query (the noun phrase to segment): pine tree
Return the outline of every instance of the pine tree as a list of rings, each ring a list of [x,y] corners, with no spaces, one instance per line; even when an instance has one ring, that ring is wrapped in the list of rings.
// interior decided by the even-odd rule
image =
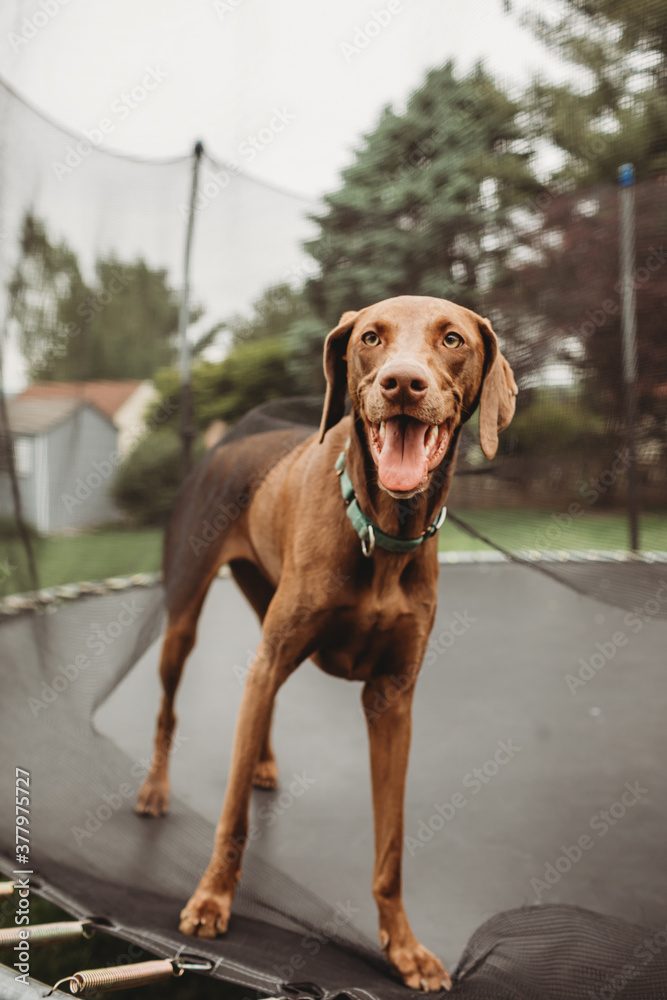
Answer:
[[[470,307],[478,307],[482,291],[493,285],[512,246],[517,210],[539,191],[530,168],[530,154],[517,124],[518,106],[498,88],[480,65],[468,76],[458,77],[451,62],[427,75],[424,85],[412,94],[403,113],[386,108],[373,132],[366,136],[353,164],[343,172],[341,188],[324,198],[327,211],[317,218],[322,234],[306,246],[321,268],[321,274],[309,283],[308,294],[317,312],[331,323],[343,312],[397,294],[423,294],[450,298]]]

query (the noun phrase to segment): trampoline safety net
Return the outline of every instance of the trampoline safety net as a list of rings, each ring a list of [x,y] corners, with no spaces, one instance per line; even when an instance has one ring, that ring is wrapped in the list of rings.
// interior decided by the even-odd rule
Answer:
[[[343,313],[401,293],[449,298],[489,318],[519,385],[516,414],[492,460],[483,457],[474,415],[464,428],[440,546],[439,610],[424,674],[406,804],[406,845],[411,917],[429,946],[448,955],[455,996],[494,1000],[656,1000],[667,997],[667,914],[664,654],[667,636],[667,149],[667,0],[563,2],[501,6],[563,67],[563,81],[504,79],[482,65],[466,70],[444,58],[415,84],[401,109],[386,109],[361,140],[336,189],[316,199],[260,180],[223,149],[156,160],[122,155],[58,125],[0,78],[0,314],[4,387],[0,393],[0,600],[1,700],[0,867],[12,878],[17,864],[13,808],[15,767],[30,772],[32,888],[76,916],[107,921],[118,935],[164,958],[185,952],[212,960],[211,976],[270,996],[391,1000],[411,994],[392,975],[376,942],[370,890],[372,839],[367,769],[359,709],[305,672],[278,736],[295,771],[309,761],[327,775],[293,812],[280,807],[280,790],[266,794],[276,830],[248,848],[228,934],[213,941],[180,936],[177,917],[208,861],[230,753],[233,718],[257,629],[228,578],[214,580],[193,663],[207,683],[188,695],[220,706],[202,709],[201,733],[184,695],[191,744],[176,757],[170,815],[153,824],[134,814],[134,798],[147,769],[157,702],[157,661],[173,572],[162,579],[159,553],[166,525],[172,562],[186,572],[190,541],[170,518],[191,458],[201,487],[189,495],[202,523],[238,498],[245,470],[216,462],[220,449],[252,434],[268,469],[281,431],[282,454],[315,431],[321,414],[323,338]],[[473,787],[478,761],[508,737],[526,748],[498,777],[482,771],[454,822],[434,800]],[[218,19],[231,44],[251,46],[246,17]],[[488,0],[451,10],[452,21],[472,31]],[[189,218],[193,229],[189,302],[183,307],[183,255]],[[207,731],[220,759],[206,749],[207,778],[191,777]],[[19,1],[8,31],[21,32],[33,9]],[[125,431],[118,415],[131,396],[139,421]],[[313,749],[319,729],[340,759]],[[366,877],[362,908],[345,894]],[[338,892],[326,869],[347,866]],[[187,330],[187,352],[178,341],[179,308]]]

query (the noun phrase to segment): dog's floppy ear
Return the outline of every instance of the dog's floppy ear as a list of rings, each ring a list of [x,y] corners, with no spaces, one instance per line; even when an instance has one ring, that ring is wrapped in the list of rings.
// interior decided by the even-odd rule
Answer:
[[[485,342],[486,358],[485,372],[480,397],[479,425],[480,441],[484,455],[491,460],[495,456],[498,445],[498,433],[506,428],[510,423],[514,414],[518,390],[511,367],[500,351],[496,336],[488,320],[479,318],[479,327]]]
[[[319,441],[322,442],[327,431],[343,418],[345,410],[345,399],[347,387],[347,375],[346,352],[350,333],[358,315],[357,311],[347,311],[342,316],[338,324],[327,336],[324,347],[324,369],[327,385],[321,424]]]

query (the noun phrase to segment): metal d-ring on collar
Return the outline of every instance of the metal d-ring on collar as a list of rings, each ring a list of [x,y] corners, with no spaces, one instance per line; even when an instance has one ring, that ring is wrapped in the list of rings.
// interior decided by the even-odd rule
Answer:
[[[403,538],[385,533],[363,513],[358,502],[351,479],[345,468],[346,452],[342,451],[337,459],[335,467],[340,480],[341,491],[346,507],[346,513],[360,539],[362,552],[365,557],[370,558],[377,546],[391,552],[400,553],[409,553],[415,551],[426,539],[431,537],[440,529],[446,518],[446,509],[444,505],[434,520],[417,538]]]

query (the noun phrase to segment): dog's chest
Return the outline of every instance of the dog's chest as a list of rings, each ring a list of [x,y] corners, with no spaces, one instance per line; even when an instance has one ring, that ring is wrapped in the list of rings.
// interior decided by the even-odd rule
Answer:
[[[422,645],[430,627],[423,614],[418,614],[409,602],[398,600],[381,602],[361,602],[353,607],[336,608],[314,661],[327,673],[352,680],[366,680],[376,673],[411,662],[421,655]]]

